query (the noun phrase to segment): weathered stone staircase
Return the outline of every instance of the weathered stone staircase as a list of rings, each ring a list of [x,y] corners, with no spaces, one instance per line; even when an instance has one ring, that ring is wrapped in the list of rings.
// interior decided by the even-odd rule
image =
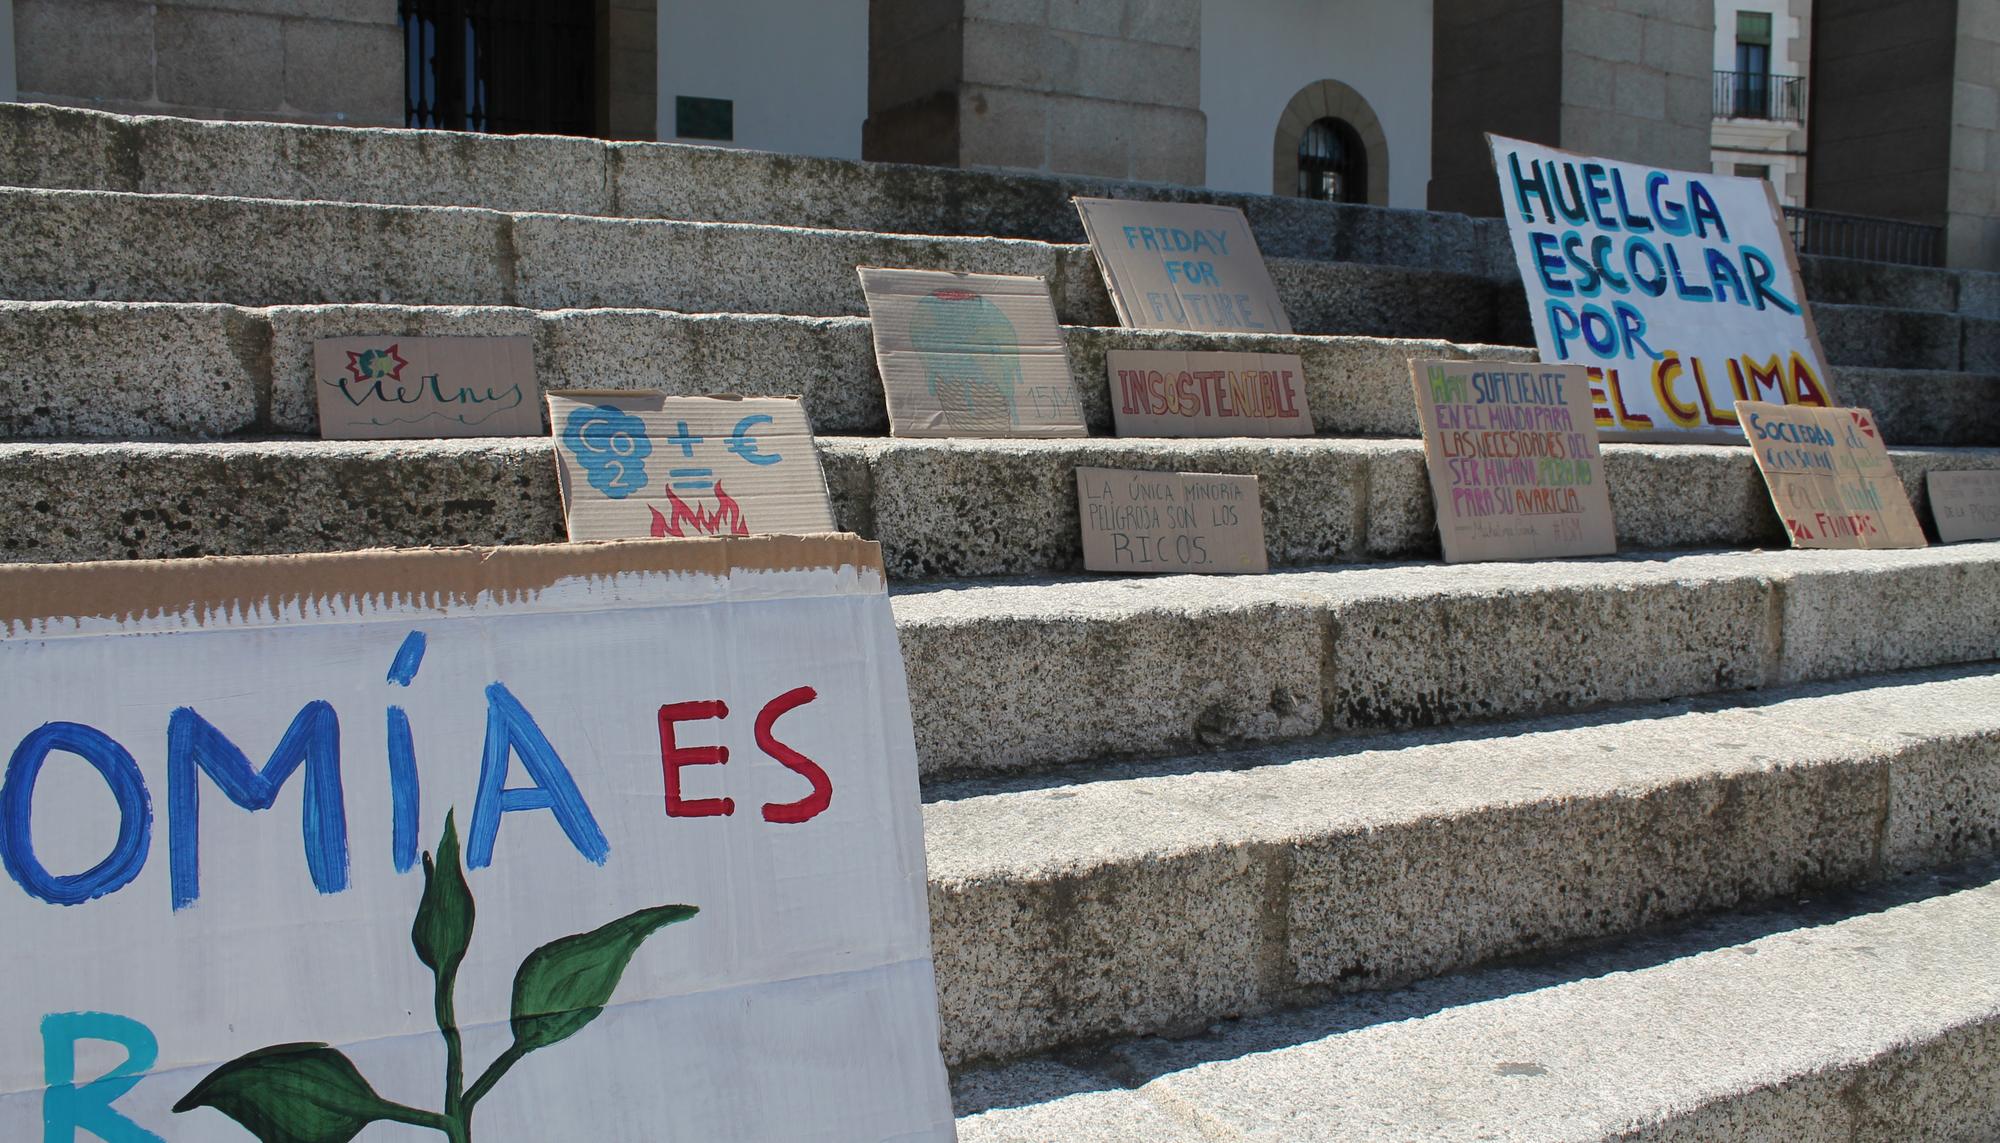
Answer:
[[[308,366],[315,337],[360,334],[529,334],[544,385],[805,395],[842,525],[883,541],[925,773],[933,935],[944,1027],[967,1140],[1459,1138],[1993,1138],[2000,1118],[2000,543],[1871,554],[1788,551],[1746,449],[1607,445],[1622,557],[1537,564],[1441,566],[1408,387],[1410,355],[1530,357],[1525,305],[1498,222],[1085,180],[873,165],[662,145],[126,118],[23,104],[0,106],[0,522],[0,560],[39,561],[558,541],[564,528],[546,441],[319,442]],[[1319,436],[1302,440],[889,440],[855,264],[1039,274],[1050,280],[1092,430],[1107,434],[1106,349],[1221,344],[1302,354]],[[1925,471],[2000,467],[2000,276],[1807,260],[1805,275],[1842,400],[1875,407],[1921,515]],[[1075,193],[1204,198],[1246,209],[1300,336],[1204,338],[1118,329],[1067,197]],[[1085,464],[1251,473],[1262,477],[1273,575],[1139,580],[1080,576],[1072,468]]]

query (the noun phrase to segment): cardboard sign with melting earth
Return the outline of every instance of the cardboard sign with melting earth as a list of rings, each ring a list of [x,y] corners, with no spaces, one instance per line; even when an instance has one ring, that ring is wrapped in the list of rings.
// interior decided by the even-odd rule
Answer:
[[[1260,573],[1268,571],[1258,478],[1253,476],[1079,468],[1076,472],[1085,570],[1130,573]]]
[[[1926,474],[1928,497],[1940,542],[1947,543],[1974,540],[2000,539],[2000,471],[1982,470],[1978,471],[1932,471]]]
[[[1118,436],[1195,437],[1276,437],[1313,435],[1313,424],[1306,402],[1303,363],[1298,355],[1237,352],[1194,352],[1114,349],[1106,355],[1115,425]]]
[[[1777,511],[1796,548],[1917,548],[1928,545],[1869,409],[1840,407],[1818,408],[1740,401],[1734,406]]]
[[[1078,437],[1088,435],[1047,284],[1041,278],[859,267],[894,437]]]
[[[534,370],[532,339],[524,336],[500,337],[351,337],[320,339],[314,343],[315,387],[321,436],[325,439],[392,439],[541,435],[542,401]]]
[[[547,394],[570,541],[628,538],[821,533],[835,531],[823,472],[802,407],[797,399],[666,396],[658,391],[574,390]]]
[[[1538,559],[1612,554],[1616,551],[1615,529],[1594,421],[1589,379],[1582,367],[1454,360],[1412,360],[1410,365],[1439,530],[1446,562]]]
[[[1205,204],[1078,198],[1074,199],[1120,320],[1126,327],[1214,332],[1289,333],[1293,332],[1270,274],[1240,209]]]

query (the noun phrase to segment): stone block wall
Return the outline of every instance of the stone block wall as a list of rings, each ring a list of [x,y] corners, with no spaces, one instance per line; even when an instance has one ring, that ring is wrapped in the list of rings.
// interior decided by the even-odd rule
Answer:
[[[404,49],[394,0],[13,0],[17,88],[20,98],[124,112],[346,124],[361,126],[401,126],[404,121]]]
[[[1955,15],[1954,0],[1929,0],[1887,6],[1871,0],[1817,0],[1814,15],[1812,82],[1808,120],[1810,160],[1807,207],[1938,225],[1944,222],[1945,182],[1951,161]]]
[[[658,139],[658,0],[598,0],[597,39],[599,102],[597,118],[606,139],[651,141]]]
[[[1708,170],[1713,109],[1714,6],[1673,0],[1564,0],[1562,47],[1561,146],[1609,158],[1689,170]]]
[[[1432,166],[1428,205],[1432,209],[1495,217],[1500,211],[1499,191],[1484,133],[1488,132],[1552,144],[1560,139],[1562,116],[1563,42],[1563,0],[1434,0]]]
[[[1947,193],[1946,260],[1949,266],[2000,270],[2000,3],[1993,0],[1960,0],[1952,104],[1949,184]]]

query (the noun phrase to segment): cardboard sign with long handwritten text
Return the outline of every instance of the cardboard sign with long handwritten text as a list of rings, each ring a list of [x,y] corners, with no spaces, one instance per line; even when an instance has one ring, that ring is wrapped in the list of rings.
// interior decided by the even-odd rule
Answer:
[[[1260,573],[1268,571],[1258,479],[1254,476],[1080,468],[1076,471],[1085,570],[1130,573]]]
[[[1927,546],[1923,532],[1870,411],[1862,408],[1815,408],[1740,401],[1734,407],[1779,514],[1796,548],[1913,548]]]
[[[1615,529],[1592,411],[1588,379],[1583,368],[1504,362],[1413,360],[1410,365],[1439,528],[1446,562],[1538,559],[1610,554],[1616,551]]]
[[[541,435],[542,401],[534,370],[532,340],[524,336],[498,337],[350,337],[319,339],[314,346],[315,385],[321,436],[326,439],[391,439]]]
[[[1303,363],[1297,355],[1238,352],[1191,352],[1144,350],[1112,350],[1106,355],[1114,418],[1118,436],[1191,437],[1268,437],[1313,435],[1313,424],[1306,403]]]
[[[1122,324],[1128,327],[1223,332],[1286,333],[1293,332],[1270,274],[1242,212],[1238,208],[1194,203],[1078,198],[1074,200]]]
[[[574,390],[547,394],[569,536],[572,541],[626,538],[822,533],[835,530],[824,475],[802,407],[797,399],[669,396],[656,391]]]
[[[2000,539],[2000,471],[1990,470],[1956,471],[1934,471],[1926,473],[1927,493],[1940,542],[1948,543],[1973,540]]]
[[[893,435],[904,437],[1080,437],[1088,434],[1047,283],[1042,278],[862,267],[858,268],[871,318],[872,332]]]
[[[934,986],[917,759],[904,671],[877,545],[847,535],[570,544],[0,567],[0,756],[11,757],[0,807],[0,915],[10,986],[0,990],[0,1140],[106,1143],[701,1141],[705,1143],[954,1139]]]

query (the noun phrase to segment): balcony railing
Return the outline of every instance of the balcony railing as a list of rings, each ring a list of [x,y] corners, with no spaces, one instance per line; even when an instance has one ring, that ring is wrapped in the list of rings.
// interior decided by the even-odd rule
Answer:
[[[1803,254],[1922,266],[1941,265],[1944,227],[1909,222],[1785,206],[1784,212],[1796,250]]]
[[[1714,75],[1714,117],[1735,118],[1796,122],[1804,122],[1804,78],[1755,72],[1716,71]]]

